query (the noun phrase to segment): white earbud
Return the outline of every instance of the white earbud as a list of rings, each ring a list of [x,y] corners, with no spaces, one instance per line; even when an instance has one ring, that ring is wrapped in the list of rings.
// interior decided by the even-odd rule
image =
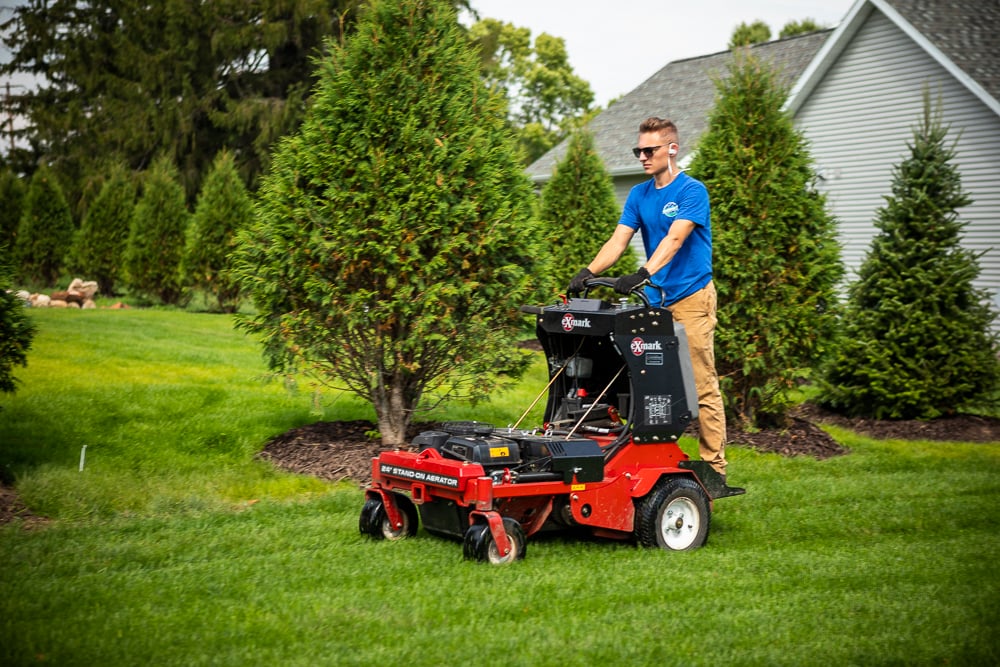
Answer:
[[[668,149],[668,154],[671,155],[676,155],[677,153],[677,148],[672,146]]]

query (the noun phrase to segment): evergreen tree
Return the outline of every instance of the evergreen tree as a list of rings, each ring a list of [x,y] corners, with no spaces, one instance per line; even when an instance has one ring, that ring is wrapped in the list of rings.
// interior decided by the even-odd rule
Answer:
[[[215,298],[220,309],[225,312],[235,312],[239,303],[239,286],[229,269],[229,255],[235,247],[236,233],[250,224],[253,216],[252,203],[246,188],[237,171],[235,162],[231,153],[224,151],[218,155],[201,191],[188,233],[183,268],[184,279],[187,286],[203,290]]]
[[[336,45],[321,63],[313,103],[299,132],[282,141],[260,193],[255,224],[242,236],[236,264],[241,281],[256,303],[257,315],[241,319],[241,328],[262,338],[272,370],[305,369],[328,384],[341,386],[373,403],[383,444],[400,445],[416,410],[427,402],[462,395],[483,397],[494,391],[504,371],[520,372],[526,358],[513,344],[523,322],[517,306],[536,298],[538,283],[547,274],[541,224],[533,217],[534,192],[517,159],[514,139],[505,127],[503,96],[482,84],[476,55],[448,3],[438,0],[376,0],[344,47]]]
[[[48,167],[42,166],[33,174],[28,188],[15,244],[15,258],[21,277],[29,282],[44,286],[54,286],[60,275],[64,260],[73,239],[74,227],[70,209],[62,190],[53,173]]]
[[[109,155],[122,155],[131,170],[146,170],[157,154],[172,158],[191,200],[216,153],[225,146],[238,154],[243,175],[251,182],[264,168],[272,141],[294,128],[302,117],[314,58],[327,37],[339,38],[352,25],[361,0],[269,0],[202,2],[163,0],[156,2],[123,2],[119,0],[51,0],[18,3],[0,26],[0,37],[12,57],[0,64],[0,74],[21,73],[37,77],[37,85],[11,97],[12,112],[28,121],[20,134],[30,140],[34,153],[57,163],[63,182],[74,189],[69,198],[74,208],[81,199],[80,187]]]
[[[132,217],[136,203],[136,189],[131,176],[125,167],[119,164],[112,169],[99,194],[87,211],[80,229],[77,233],[71,263],[73,271],[97,282],[99,293],[110,296],[115,294],[116,285],[122,277],[124,258]]]
[[[787,93],[776,82],[773,71],[747,53],[735,53],[727,76],[717,82],[719,95],[689,173],[705,183],[711,196],[715,278],[719,294],[718,327],[716,334],[717,364],[728,411],[746,426],[762,426],[784,422],[789,402],[788,391],[805,370],[822,358],[835,329],[836,286],[843,273],[835,236],[835,220],[825,211],[825,200],[813,189],[814,173],[806,142],[781,107]]]
[[[995,391],[1000,372],[998,340],[990,328],[995,316],[987,293],[972,286],[980,271],[977,255],[961,247],[961,232],[966,223],[959,220],[958,209],[972,202],[962,186],[953,148],[946,145],[947,128],[942,125],[940,114],[932,112],[928,95],[923,116],[914,133],[909,155],[894,170],[892,194],[876,215],[877,234],[850,290],[840,344],[823,377],[821,403],[848,414],[881,418],[930,418],[953,413],[968,403],[984,399]]]
[[[591,261],[610,234],[620,214],[620,208],[616,200],[612,180],[595,148],[593,135],[585,130],[572,134],[565,158],[556,166],[553,176],[543,188],[541,217],[548,227],[550,244],[560,260],[554,271],[555,285],[565,287],[576,272]],[[638,268],[634,252],[630,247],[613,269],[617,275],[632,273]]]
[[[0,392],[15,393],[17,380],[13,374],[14,367],[27,365],[27,353],[30,348],[35,332],[35,328],[26,311],[25,303],[15,294],[8,291],[11,287],[12,278],[8,255],[4,246],[0,243]]]
[[[0,202],[4,202],[0,209],[0,246],[6,245],[9,249],[14,247],[16,235],[22,214],[26,189],[22,180],[9,169],[5,169],[0,172]]]
[[[180,304],[185,296],[180,277],[180,264],[183,254],[189,214],[186,208],[184,191],[178,182],[177,170],[167,158],[159,158],[146,175],[140,198],[134,209],[125,254],[125,271],[127,286],[135,293],[158,299],[161,303],[171,305]]]

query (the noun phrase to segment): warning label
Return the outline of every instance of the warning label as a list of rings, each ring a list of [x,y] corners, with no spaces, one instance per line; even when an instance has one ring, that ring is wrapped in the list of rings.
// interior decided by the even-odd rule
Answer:
[[[672,403],[670,395],[647,395],[644,399],[644,406],[645,424],[652,426],[672,424]]]

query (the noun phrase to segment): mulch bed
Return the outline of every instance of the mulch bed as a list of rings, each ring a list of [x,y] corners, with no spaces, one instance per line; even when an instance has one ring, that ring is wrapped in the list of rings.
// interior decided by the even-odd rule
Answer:
[[[848,450],[839,444],[821,428],[820,424],[832,424],[878,439],[894,439],[975,442],[1000,442],[1000,420],[966,415],[927,421],[908,420],[894,421],[848,418],[809,405],[798,408],[792,415],[790,426],[783,429],[766,429],[749,433],[731,428],[727,437],[731,444],[786,456],[809,456],[820,459],[846,454]],[[349,480],[363,486],[371,480],[371,461],[383,448],[379,441],[369,439],[365,434],[375,427],[368,421],[335,421],[314,423],[277,436],[267,443],[259,456],[286,470],[315,476],[332,481]],[[422,424],[411,427],[408,439],[421,431],[433,429],[435,425]],[[690,435],[697,435],[697,424],[690,429]]]
[[[848,451],[821,429],[820,424],[830,424],[878,439],[926,440],[983,443],[1000,443],[1000,419],[963,415],[927,421],[909,420],[876,420],[844,417],[809,404],[796,409],[787,428],[747,432],[731,429],[728,435],[731,444],[786,456],[809,456],[819,459],[842,455]],[[348,480],[363,486],[371,480],[371,461],[383,448],[380,442],[367,436],[375,427],[371,422],[360,420],[319,422],[291,430],[270,440],[258,456],[283,469],[332,481]],[[45,523],[45,518],[32,515],[19,499],[11,487],[0,484],[0,524],[21,520],[26,529]],[[420,424],[411,427],[408,439],[425,430],[430,430],[438,425]],[[692,425],[691,434],[696,436],[696,425]]]

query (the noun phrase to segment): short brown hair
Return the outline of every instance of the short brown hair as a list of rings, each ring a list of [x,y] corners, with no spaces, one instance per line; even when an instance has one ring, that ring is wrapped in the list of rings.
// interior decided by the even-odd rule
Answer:
[[[639,133],[665,133],[673,137],[673,141],[677,142],[679,137],[676,125],[670,120],[653,116],[646,119],[640,123],[639,129]]]

